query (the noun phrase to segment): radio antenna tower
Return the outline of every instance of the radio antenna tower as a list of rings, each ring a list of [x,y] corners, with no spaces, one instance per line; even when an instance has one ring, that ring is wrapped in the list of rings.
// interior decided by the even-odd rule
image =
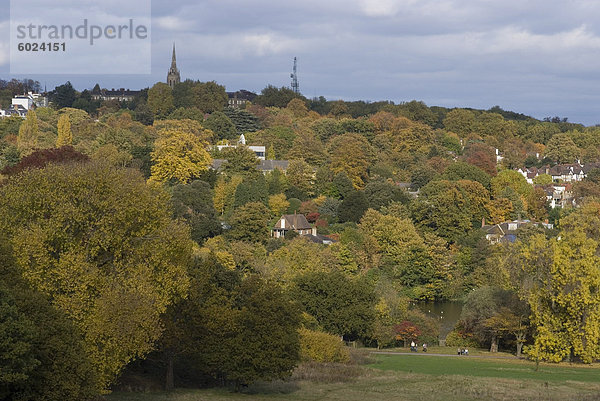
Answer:
[[[294,57],[294,61],[293,70],[292,74],[290,76],[292,79],[291,86],[292,90],[296,93],[300,93],[299,90],[299,84],[297,74],[297,59],[298,58]]]

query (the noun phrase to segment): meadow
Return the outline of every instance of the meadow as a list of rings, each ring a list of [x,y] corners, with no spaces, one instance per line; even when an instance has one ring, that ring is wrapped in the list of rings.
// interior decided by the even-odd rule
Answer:
[[[289,380],[254,384],[238,394],[226,389],[180,389],[172,393],[158,392],[116,392],[105,397],[107,401],[190,401],[219,400],[242,401],[285,400],[297,401],[320,400],[343,400],[347,401],[388,400],[450,401],[475,400],[499,401],[520,400],[564,400],[583,401],[600,400],[600,366],[595,365],[587,366],[567,364],[540,364],[537,371],[534,363],[514,358],[494,358],[483,353],[472,356],[448,356],[397,354],[371,355],[366,365],[302,364]]]

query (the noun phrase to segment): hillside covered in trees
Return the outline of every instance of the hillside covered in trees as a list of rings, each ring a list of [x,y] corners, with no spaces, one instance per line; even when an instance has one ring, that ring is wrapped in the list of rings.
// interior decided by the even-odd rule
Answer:
[[[88,90],[78,94],[69,83],[55,89],[50,97],[54,107],[31,110],[25,118],[0,118],[0,251],[1,265],[0,303],[0,399],[89,399],[110,389],[123,373],[149,363],[164,370],[167,388],[173,388],[184,374],[198,384],[243,386],[258,380],[287,377],[300,360],[347,362],[348,356],[339,338],[378,348],[412,341],[437,343],[439,324],[414,306],[423,301],[465,300],[464,313],[445,343],[523,350],[529,358],[558,362],[566,358],[588,363],[600,359],[600,171],[591,168],[584,179],[566,185],[575,198],[569,207],[551,207],[547,193],[553,177],[541,173],[531,184],[518,169],[579,163],[592,166],[600,161],[600,128],[570,123],[558,117],[541,121],[496,107],[489,110],[449,109],[413,101],[400,104],[333,101],[305,98],[285,88],[268,87],[243,109],[228,108],[226,90],[216,83],[185,81],[172,88],[158,82],[131,102],[93,101]],[[295,233],[275,239],[270,233],[282,216],[302,214],[327,245]],[[243,133],[247,145],[265,146],[267,160],[286,161],[285,168],[258,170],[260,161],[248,147],[236,144]],[[526,221],[509,240],[491,241],[483,227]]]

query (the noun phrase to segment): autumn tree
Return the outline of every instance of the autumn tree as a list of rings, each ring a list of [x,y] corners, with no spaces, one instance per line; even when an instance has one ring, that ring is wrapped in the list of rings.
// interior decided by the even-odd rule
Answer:
[[[60,147],[72,144],[73,138],[71,130],[71,125],[70,120],[68,114],[62,114],[58,121],[58,135],[56,143],[56,147]]]
[[[536,236],[521,248],[520,261],[516,268],[520,275],[529,278],[526,282],[530,284],[521,290],[531,306],[531,322],[535,330],[535,342],[527,351],[531,358],[559,362],[565,358],[579,358],[586,363],[590,363],[600,357],[600,334],[597,329],[600,323],[600,272],[597,267],[600,262],[598,255],[599,244],[597,239],[600,232],[599,205],[591,201],[580,210],[561,220],[562,229],[559,239],[548,240],[542,235]]]
[[[544,153],[545,157],[559,164],[570,163],[574,162],[580,154],[580,150],[569,135],[565,133],[561,133],[555,135],[549,140]]]
[[[206,150],[206,143],[196,136],[189,133],[174,131],[162,131],[159,137],[156,141],[154,150],[151,155],[152,159],[155,163],[151,168],[151,180],[162,182],[169,182],[186,183],[208,169],[212,159]]]
[[[85,162],[89,160],[89,157],[77,151],[71,146],[64,146],[60,148],[52,148],[35,151],[29,155],[22,158],[18,163],[13,166],[3,169],[1,173],[7,175],[14,175],[28,169],[38,169],[46,167],[49,164],[56,164],[78,162]]]
[[[461,137],[465,137],[471,133],[474,132],[476,124],[476,119],[474,114],[472,111],[464,109],[453,109],[447,113],[443,121],[444,126],[447,130],[455,133],[461,136]]]
[[[351,180],[356,189],[362,189],[364,186],[368,177],[368,169],[372,160],[372,153],[370,145],[366,139],[361,135],[349,133],[335,137],[329,142],[329,149],[331,156],[331,161],[330,168],[336,174],[341,172],[345,172]]]
[[[281,216],[284,211],[287,210],[290,205],[286,198],[284,194],[281,193],[279,194],[269,196],[268,202],[272,217],[277,217]]]
[[[78,165],[51,165],[41,170],[30,170],[11,178],[0,189],[0,224],[3,243],[7,245],[14,256],[19,273],[36,290],[47,296],[54,307],[66,314],[83,336],[84,353],[92,363],[99,377],[102,388],[106,388],[130,361],[149,352],[161,333],[159,317],[173,300],[184,295],[188,287],[186,268],[191,250],[188,228],[172,220],[168,194],[158,187],[147,185],[140,173],[133,170],[118,170],[107,166],[89,163]]]
[[[404,347],[408,347],[411,342],[417,341],[421,334],[421,330],[413,323],[409,321],[402,321],[401,323],[394,326],[393,328],[396,340],[403,341]]]
[[[31,153],[32,153],[34,149],[38,147],[39,130],[38,121],[36,114],[34,110],[30,110],[27,114],[25,121],[20,125],[18,134],[17,139],[17,147],[22,156],[26,156]]]
[[[307,194],[312,194],[312,188],[313,168],[306,162],[303,159],[291,160],[286,171],[286,175],[288,184],[295,187],[301,191]]]

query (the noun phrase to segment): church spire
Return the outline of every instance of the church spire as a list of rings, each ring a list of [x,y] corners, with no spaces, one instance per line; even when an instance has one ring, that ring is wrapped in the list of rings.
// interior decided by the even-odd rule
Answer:
[[[176,60],[175,43],[173,43],[172,60],[171,66],[168,72],[167,79],[167,84],[173,89],[176,84],[181,82],[180,81],[180,73],[178,69],[176,64]]]
[[[176,56],[175,47],[175,43],[173,43],[172,61],[171,68],[173,69],[177,69],[176,64]]]

